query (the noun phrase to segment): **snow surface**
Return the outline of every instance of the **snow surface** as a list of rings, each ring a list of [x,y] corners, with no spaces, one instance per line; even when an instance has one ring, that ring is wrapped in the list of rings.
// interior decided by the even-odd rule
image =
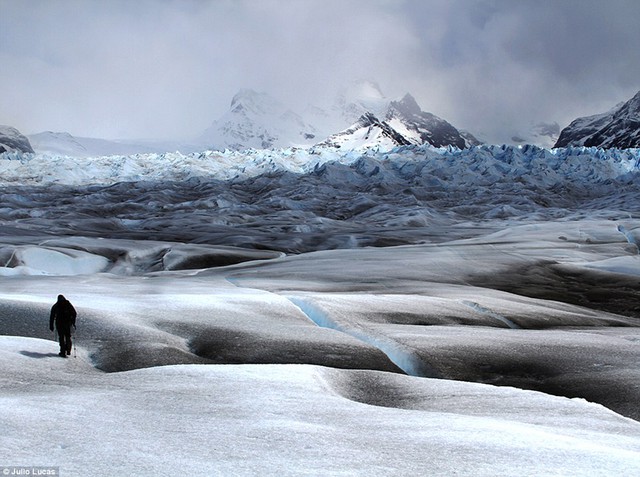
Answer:
[[[0,401],[12,413],[3,415],[3,427],[12,439],[3,438],[3,447],[14,462],[32,462],[35,456],[59,466],[64,475],[90,475],[155,474],[174,469],[189,475],[414,475],[491,474],[535,475],[541,472],[559,475],[632,475],[640,470],[637,447],[639,425],[584,401],[555,398],[532,392],[467,383],[418,379],[377,372],[336,370],[305,365],[171,366],[104,375],[94,371],[84,355],[64,363],[47,356],[52,346],[45,341],[25,338],[2,338],[2,381],[12,389]],[[17,384],[14,379],[28,380],[29,384]],[[369,405],[366,399],[383,400]],[[59,430],[64,416],[64,431]]]
[[[638,151],[485,147],[462,151],[411,146],[378,153],[297,150],[121,156],[84,159],[50,155],[3,154],[0,161],[0,441],[7,465],[59,465],[62,475],[153,475],[177,471],[195,475],[555,475],[634,476],[640,474],[640,365]],[[48,326],[49,310],[60,292],[78,309],[77,357],[62,359]]]

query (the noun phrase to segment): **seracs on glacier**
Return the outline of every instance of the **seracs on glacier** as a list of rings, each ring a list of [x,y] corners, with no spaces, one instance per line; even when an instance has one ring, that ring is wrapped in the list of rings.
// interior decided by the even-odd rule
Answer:
[[[437,148],[427,145],[408,145],[403,147],[371,148],[364,150],[325,148],[250,149],[245,151],[209,151],[187,154],[179,153],[152,153],[121,156],[117,155],[83,158],[73,156],[11,152],[0,155],[0,185],[45,185],[51,183],[74,185],[145,181],[177,181],[195,178],[222,180],[240,179],[258,176],[265,173],[288,172],[296,174],[310,174],[325,165],[350,165],[359,161],[378,162],[388,174],[395,168],[399,173],[403,166],[412,165],[411,170],[418,178],[426,174],[446,180],[448,184],[483,185],[494,182],[519,180],[542,187],[550,187],[558,183],[585,184],[625,178],[627,174],[637,172],[640,161],[640,149],[604,149],[581,147],[560,148],[551,150],[530,146],[498,146],[484,145],[461,150],[456,148]]]
[[[548,150],[532,147],[483,146],[462,150],[422,146],[407,146],[385,151],[358,152],[324,148],[303,149],[208,152],[187,155],[176,153],[90,158],[6,153],[0,161],[2,184],[0,219],[6,226],[23,231],[136,239],[147,238],[275,250],[290,253],[336,248],[401,245],[468,237],[487,224],[495,230],[500,221],[518,223],[549,220],[577,220],[586,214],[613,219],[632,216],[637,210],[638,187],[635,183],[639,163],[638,150],[604,150],[581,148]]]

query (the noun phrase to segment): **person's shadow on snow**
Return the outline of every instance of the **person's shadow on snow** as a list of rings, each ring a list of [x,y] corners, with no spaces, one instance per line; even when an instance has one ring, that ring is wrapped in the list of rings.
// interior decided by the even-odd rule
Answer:
[[[41,353],[37,352],[25,351],[20,351],[20,355],[21,354],[28,357],[39,359],[51,357],[58,357],[60,356],[56,353]]]

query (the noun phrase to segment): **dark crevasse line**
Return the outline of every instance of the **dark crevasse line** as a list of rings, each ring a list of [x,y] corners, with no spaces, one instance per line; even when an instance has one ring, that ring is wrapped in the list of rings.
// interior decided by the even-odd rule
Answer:
[[[342,332],[378,349],[386,355],[391,361],[408,375],[419,377],[440,378],[443,376],[417,356],[413,350],[406,346],[386,336],[377,334],[353,327],[346,327],[337,323],[323,310],[303,299],[294,297],[287,297],[287,299],[297,307],[312,321],[318,326],[335,330]]]

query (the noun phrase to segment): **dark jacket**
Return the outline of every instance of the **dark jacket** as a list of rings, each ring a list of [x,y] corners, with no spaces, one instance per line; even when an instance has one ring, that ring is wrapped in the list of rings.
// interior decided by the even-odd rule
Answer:
[[[77,313],[73,306],[63,295],[59,295],[58,300],[51,309],[50,320],[50,329],[53,330],[54,321],[58,330],[63,329],[70,329],[71,325],[75,327]]]

